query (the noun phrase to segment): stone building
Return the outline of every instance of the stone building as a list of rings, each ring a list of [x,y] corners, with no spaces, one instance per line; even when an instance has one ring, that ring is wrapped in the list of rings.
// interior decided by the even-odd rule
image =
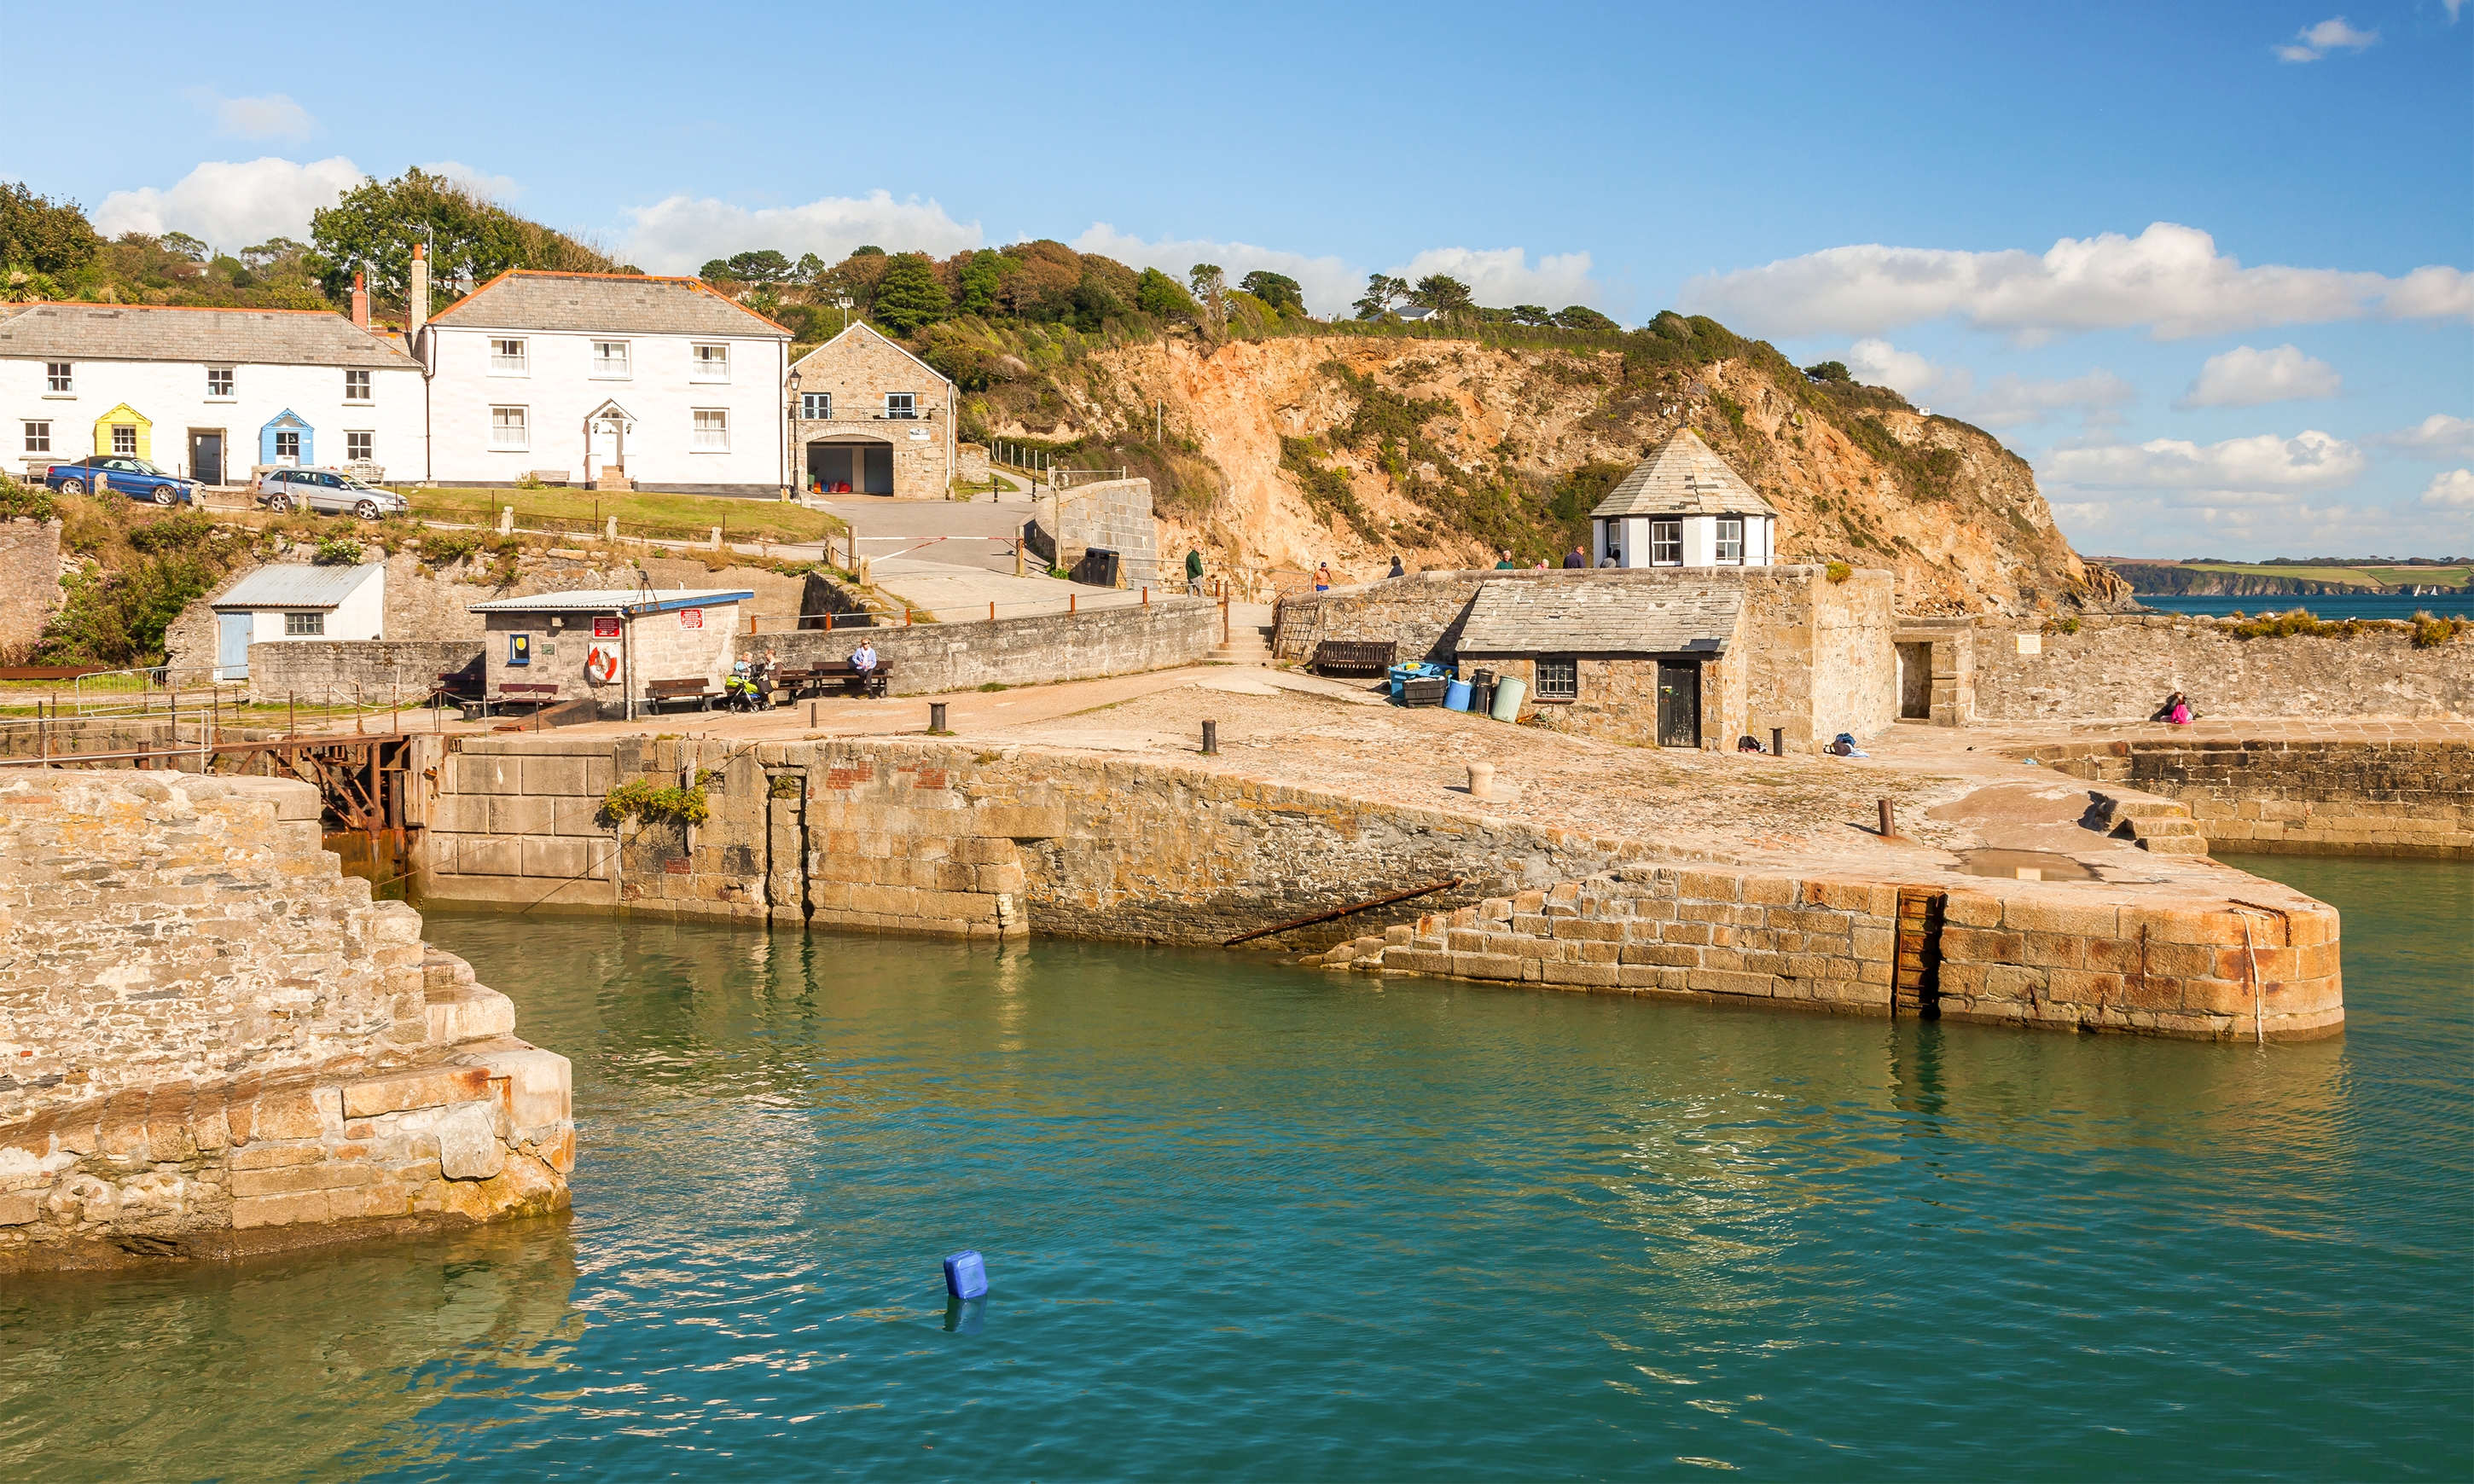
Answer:
[[[792,365],[786,383],[790,429],[804,492],[869,494],[916,499],[945,497],[956,470],[955,384],[864,323],[855,323]]]
[[[1738,473],[1687,428],[1677,433],[1615,486],[1592,513],[1592,565],[1623,568],[1767,566],[1776,561],[1777,513]]]
[[[699,679],[716,692],[730,668],[742,605],[754,597],[751,589],[674,590],[664,595],[641,589],[586,589],[493,600],[471,606],[484,620],[484,670],[489,695],[498,695],[507,682],[557,685],[555,701],[594,698],[603,717],[632,718],[647,699],[653,682]]]
[[[349,566],[281,563],[261,566],[209,601],[218,627],[213,677],[220,682],[248,680],[252,645],[326,640],[383,640],[386,636],[384,562]]]
[[[1678,589],[1625,584],[1568,584],[1550,578],[1488,584],[1475,597],[1456,649],[1464,678],[1482,668],[1525,682],[1528,709],[1555,728],[1686,749],[1725,743],[1726,710],[1719,665],[1742,623],[1742,594],[1711,584]],[[1705,706],[1705,680],[1712,691]]]

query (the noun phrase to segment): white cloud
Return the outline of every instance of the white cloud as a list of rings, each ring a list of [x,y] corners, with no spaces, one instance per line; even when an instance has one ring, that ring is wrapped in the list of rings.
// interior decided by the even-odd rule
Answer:
[[[2457,468],[2436,476],[2421,493],[2420,504],[2456,509],[2474,510],[2474,470]]]
[[[2375,437],[2365,441],[2413,457],[2436,461],[2474,459],[2474,420],[2442,414],[2435,414],[2413,427]]]
[[[283,138],[297,141],[308,138],[318,128],[317,120],[287,95],[276,93],[254,97],[227,98],[207,88],[190,89],[186,95],[213,113],[221,131],[249,139]]]
[[[185,232],[228,251],[279,235],[306,241],[312,210],[333,205],[342,193],[359,184],[364,176],[350,159],[340,156],[303,164],[271,156],[248,162],[205,161],[168,190],[151,187],[110,193],[92,215],[97,230],[109,237],[132,231],[158,234],[171,229]]]
[[[651,271],[691,274],[706,261],[745,251],[777,250],[795,259],[810,251],[831,263],[860,245],[875,245],[894,252],[917,251],[939,256],[982,245],[984,235],[979,224],[957,224],[935,201],[897,201],[880,189],[862,198],[827,197],[797,206],[750,209],[713,199],[679,195],[626,212],[633,222],[624,237],[621,256]]]
[[[2374,273],[2274,266],[2244,268],[2201,230],[2160,221],[2134,238],[2115,233],[2060,241],[2040,256],[2018,249],[1984,252],[1867,245],[1843,247],[1687,281],[1680,298],[1687,311],[1713,315],[1739,330],[1775,337],[1833,333],[1876,335],[1897,326],[1955,315],[1974,326],[2030,343],[2069,332],[2147,325],[2158,340],[2234,331],[2277,323],[2344,320],[2376,312],[2388,318],[2474,318],[2474,276],[2449,267],[2426,267],[2395,279]]]
[[[2331,365],[2309,356],[2289,343],[2265,352],[2245,345],[2208,359],[2176,406],[2182,408],[2251,406],[2285,400],[2327,398],[2339,395],[2342,377]]]
[[[2090,491],[2169,491],[2185,492],[2177,503],[2213,505],[2255,503],[2292,494],[2327,492],[2351,486],[2368,463],[2358,445],[2315,429],[2288,438],[2266,434],[2201,446],[2187,441],[2160,439],[2137,445],[2112,444],[2051,449],[2038,463],[2039,474],[2068,494]]]
[[[1280,273],[1297,280],[1311,311],[1325,315],[1340,312],[1359,295],[1364,277],[1337,256],[1315,257],[1241,243],[1164,237],[1153,243],[1119,231],[1107,223],[1096,223],[1067,244],[1079,251],[1107,256],[1136,268],[1155,268],[1183,281],[1192,266],[1205,261],[1222,266],[1232,284],[1255,269]]]
[[[2281,60],[2291,62],[2306,62],[2319,60],[2333,50],[2345,49],[2360,52],[2379,40],[2379,33],[2356,31],[2341,15],[2320,22],[2298,33],[2296,43],[2280,45],[2274,49]],[[2450,0],[2449,9],[2453,21],[2460,0]]]
[[[426,174],[443,178],[460,184],[487,201],[502,203],[521,195],[522,186],[510,177],[488,174],[457,161],[446,160],[422,164],[418,168]]]
[[[1980,384],[1969,368],[1944,366],[1878,339],[1856,341],[1844,359],[1856,380],[1892,387],[1915,402],[1992,429],[2047,421],[2075,412],[2092,427],[2119,422],[2121,408],[2138,399],[2137,389],[2109,370],[2098,369],[2070,379],[2029,378],[2008,372]]]
[[[1477,303],[1497,308],[1531,302],[1556,311],[1576,303],[1606,310],[1606,292],[1590,277],[1591,256],[1588,251],[1542,255],[1534,269],[1528,266],[1524,249],[1474,250],[1457,247],[1430,249],[1419,252],[1393,274],[1413,281],[1427,275],[1443,274],[1468,284]]]

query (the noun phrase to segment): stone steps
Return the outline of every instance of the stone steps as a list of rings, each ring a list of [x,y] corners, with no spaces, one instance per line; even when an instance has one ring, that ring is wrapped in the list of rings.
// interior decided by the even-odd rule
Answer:
[[[2186,805],[2170,800],[2100,795],[2100,815],[2108,832],[2115,837],[2132,840],[2143,849],[2159,854],[2207,855],[2209,842]]]
[[[1209,657],[1213,661],[1244,665],[1270,666],[1275,658],[1270,641],[1270,630],[1232,625],[1227,640],[1211,651]]]

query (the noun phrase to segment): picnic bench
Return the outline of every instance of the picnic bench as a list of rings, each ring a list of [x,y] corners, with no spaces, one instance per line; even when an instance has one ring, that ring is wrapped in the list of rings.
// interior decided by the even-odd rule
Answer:
[[[493,703],[502,707],[508,705],[546,706],[558,700],[559,684],[552,682],[501,682],[497,696],[490,698]],[[448,678],[442,676],[442,682]]]
[[[794,697],[805,691],[837,686],[843,694],[881,698],[885,697],[890,666],[881,663],[870,671],[857,671],[847,660],[830,660],[805,668],[781,670],[775,678],[774,684],[790,692]]]
[[[1307,668],[1323,675],[1339,674],[1376,676],[1385,674],[1395,661],[1397,646],[1396,641],[1322,640],[1318,645]]]
[[[695,701],[700,709],[710,710],[712,702],[718,694],[702,676],[691,678],[652,681],[648,682],[646,700],[657,715],[666,704],[675,701]]]

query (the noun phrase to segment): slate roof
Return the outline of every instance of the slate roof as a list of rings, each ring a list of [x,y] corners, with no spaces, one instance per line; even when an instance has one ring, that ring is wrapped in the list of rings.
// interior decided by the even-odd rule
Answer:
[[[418,371],[418,363],[401,349],[333,312],[42,302],[0,308],[0,357],[78,361],[185,362],[340,367]]]
[[[383,571],[383,563],[368,563],[348,567],[280,563],[265,566],[244,578],[208,605],[214,610],[273,609],[332,610],[375,574]]]
[[[790,331],[693,278],[557,273],[517,270],[494,277],[438,314],[431,323],[447,327],[790,339]]]
[[[640,588],[570,590],[491,600],[468,606],[470,611],[478,613],[660,612],[687,607],[717,606],[753,600],[753,590],[712,589],[647,594]]]
[[[1741,603],[1741,592],[1725,587],[1682,586],[1572,577],[1489,581],[1480,588],[1457,645],[1463,655],[1638,655],[1722,651],[1735,630]]]
[[[1777,515],[1772,506],[1690,429],[1679,431],[1615,486],[1590,515],[1594,517],[1653,515]]]

